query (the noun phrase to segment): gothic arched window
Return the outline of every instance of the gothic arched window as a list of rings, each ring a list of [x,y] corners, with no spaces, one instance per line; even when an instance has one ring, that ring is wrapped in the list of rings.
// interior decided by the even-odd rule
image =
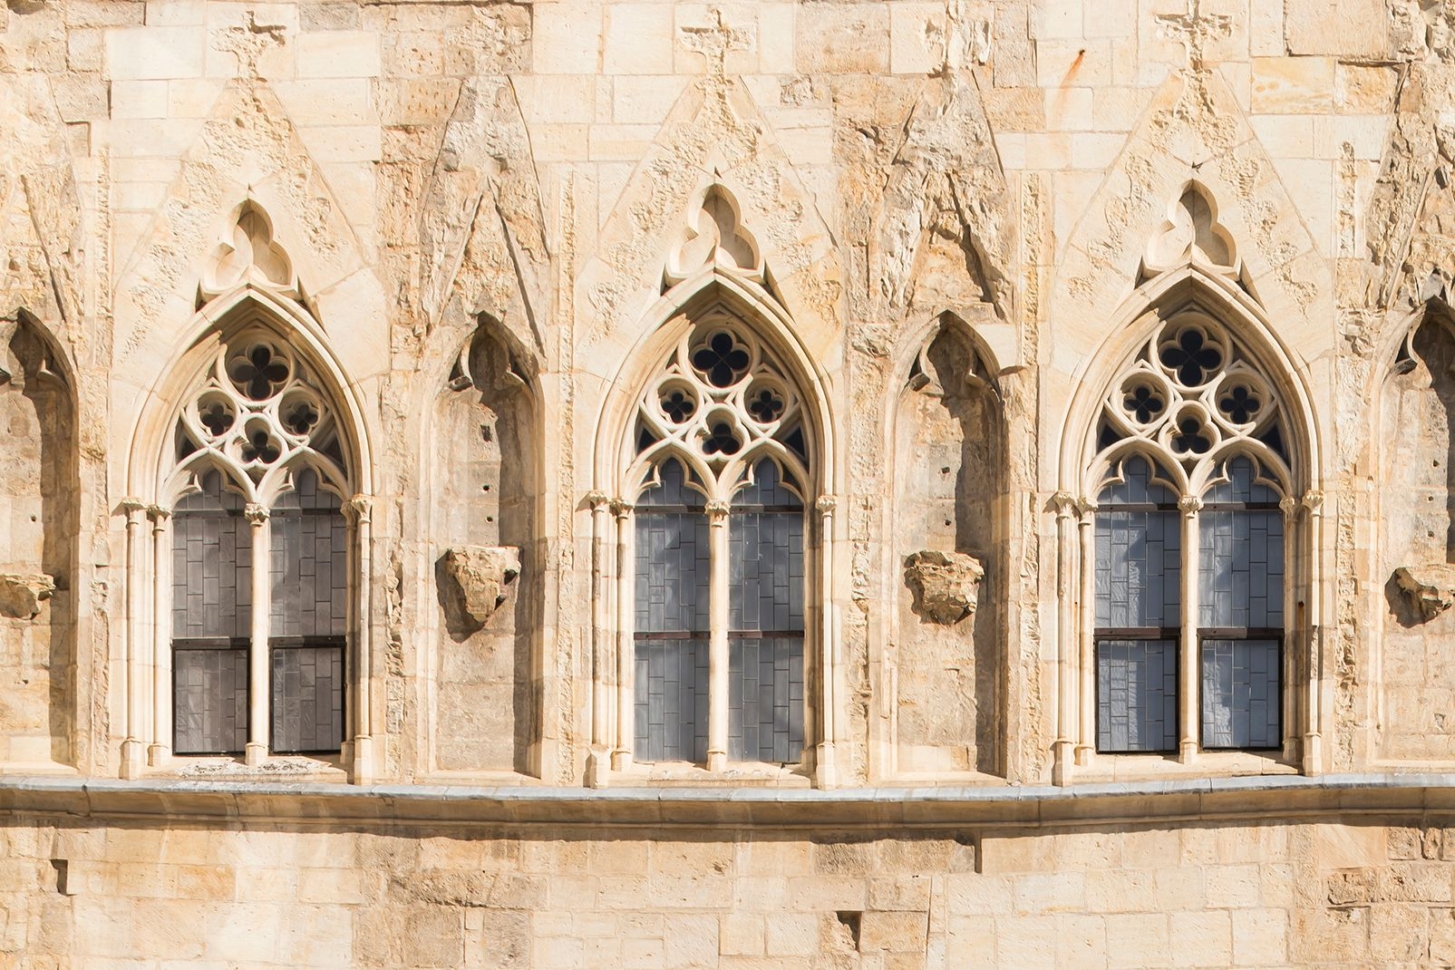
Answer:
[[[1082,568],[1092,570],[1095,745],[1102,752],[1180,751],[1186,757],[1201,749],[1276,749],[1284,745],[1285,539],[1294,510],[1284,411],[1272,386],[1248,353],[1219,323],[1198,311],[1177,314],[1151,337],[1104,401],[1096,434],[1094,533]]]
[[[804,745],[804,648],[806,623],[805,512],[810,469],[804,411],[791,381],[766,345],[731,318],[714,318],[686,331],[638,403],[633,436],[633,480],[641,482],[634,508],[634,755],[640,761],[692,760],[717,770],[728,760],[797,763]]]
[[[346,641],[349,620],[350,526],[345,519],[343,497],[350,494],[338,423],[323,389],[300,354],[270,332],[254,329],[222,342],[179,412],[173,437],[171,583],[172,751],[185,755],[247,753],[251,763],[271,753],[338,753],[345,741]]]

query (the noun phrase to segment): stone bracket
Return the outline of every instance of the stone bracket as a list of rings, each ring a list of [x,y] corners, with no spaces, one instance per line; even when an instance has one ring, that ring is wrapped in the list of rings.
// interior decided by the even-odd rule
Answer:
[[[1401,566],[1394,571],[1394,580],[1410,606],[1423,621],[1427,622],[1455,605],[1455,564],[1435,563],[1416,566]]]
[[[520,574],[522,568],[518,547],[457,546],[448,549],[441,559],[441,602],[447,609],[456,611],[459,619],[473,630],[480,629],[506,600],[508,588]]]
[[[905,580],[914,595],[914,607],[917,613],[941,625],[952,625],[977,611],[979,585],[984,577],[984,569],[979,560],[967,554],[926,550],[910,554],[905,561]]]
[[[0,616],[30,620],[40,612],[40,602],[49,598],[58,587],[54,578],[44,574],[0,574]]]

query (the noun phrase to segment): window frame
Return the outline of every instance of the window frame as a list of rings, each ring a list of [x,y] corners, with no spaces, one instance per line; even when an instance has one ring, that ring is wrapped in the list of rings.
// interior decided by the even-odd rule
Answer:
[[[1080,677],[1072,677],[1069,713],[1079,709],[1065,754],[1058,745],[1056,778],[1064,779],[1073,749],[1075,765],[1091,766],[1098,757],[1172,756],[1186,765],[1208,755],[1248,754],[1291,763],[1298,755],[1301,738],[1295,720],[1308,715],[1308,702],[1296,689],[1306,678],[1296,649],[1305,615],[1300,592],[1308,583],[1302,550],[1319,514],[1319,494],[1309,491],[1300,502],[1294,483],[1302,478],[1296,412],[1257,354],[1222,320],[1194,302],[1172,312],[1156,311],[1096,403],[1087,438],[1086,478],[1081,500],[1061,491],[1051,498],[1062,542],[1076,550],[1069,560],[1077,572],[1062,628],[1079,629]],[[1182,617],[1176,633],[1178,740],[1176,751],[1128,752],[1101,749],[1098,644],[1117,631],[1152,639],[1150,630],[1119,631],[1097,626],[1096,532],[1101,493],[1133,456],[1141,457],[1172,485],[1181,519]],[[1200,533],[1202,512],[1236,511],[1280,512],[1282,524],[1282,627],[1272,628],[1202,627],[1198,589],[1204,569]],[[1270,745],[1227,747],[1204,744],[1203,687],[1205,642],[1276,640],[1278,683],[1278,743]],[[1252,461],[1258,482],[1276,492],[1277,502],[1235,503],[1204,501],[1231,463],[1241,458]],[[1221,352],[1221,360],[1187,385],[1178,366],[1157,355],[1194,326]],[[1219,400],[1240,386],[1263,395],[1263,415],[1254,419]],[[1142,386],[1171,394],[1160,417],[1138,412],[1132,397],[1143,398]],[[1212,431],[1171,427],[1185,415],[1199,418]],[[1178,435],[1208,435],[1195,454]],[[1125,418],[1112,413],[1126,407]]]
[[[712,772],[725,771],[731,763],[735,771],[804,773],[825,765],[824,730],[818,719],[823,710],[824,618],[826,539],[836,504],[820,487],[818,402],[810,391],[815,385],[785,363],[794,359],[744,314],[718,303],[699,313],[683,314],[655,337],[654,368],[645,372],[620,429],[617,495],[629,497],[612,499],[599,490],[589,495],[597,536],[604,536],[615,547],[614,594],[602,598],[609,604],[601,626],[613,630],[617,662],[614,744],[611,751],[611,771],[673,772],[673,765]],[[638,495],[654,480],[654,467],[674,459],[701,482],[710,532],[725,550],[710,559],[721,564],[723,590],[710,633],[726,652],[732,632],[727,623],[728,530],[733,496],[747,482],[746,469],[766,456],[796,483],[803,516],[804,598],[802,723],[804,736],[799,757],[791,762],[729,761],[727,654],[721,655],[722,676],[712,677],[709,688],[709,740],[706,762],[645,762],[635,751],[635,520]],[[745,447],[724,461],[707,459],[685,434],[642,442],[639,418],[661,385],[681,383],[683,369],[677,365],[696,336],[725,329],[751,347],[754,373],[744,383],[755,383],[760,364],[772,367],[771,381],[793,401],[793,449],[770,434],[751,433]],[[710,402],[703,413],[724,409]]]

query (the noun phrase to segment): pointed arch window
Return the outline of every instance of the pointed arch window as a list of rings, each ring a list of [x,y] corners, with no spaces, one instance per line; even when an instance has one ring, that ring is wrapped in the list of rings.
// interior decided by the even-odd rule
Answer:
[[[634,510],[633,540],[634,757],[642,761],[694,761],[718,770],[728,760],[788,764],[800,761],[805,741],[806,500],[810,472],[807,429],[798,393],[769,349],[736,320],[716,317],[687,330],[637,405],[631,479],[640,483]]]
[[[268,331],[252,328],[220,344],[176,419],[169,490],[171,494],[171,737],[161,742],[182,755],[246,754],[251,762],[271,753],[336,753],[346,738],[346,641],[350,620],[351,526],[344,513],[349,482],[338,423],[319,382],[297,351]],[[166,508],[157,508],[153,519],[165,524]]]
[[[1283,648],[1291,634],[1286,539],[1293,527],[1292,473],[1288,456],[1285,408],[1255,361],[1216,320],[1197,310],[1174,315],[1151,337],[1104,401],[1096,433],[1095,487],[1085,521],[1093,524],[1083,559],[1091,616],[1089,644],[1094,666],[1094,703],[1083,708],[1095,721],[1082,727],[1100,752],[1179,752],[1186,758],[1201,750],[1282,748],[1290,673]]]

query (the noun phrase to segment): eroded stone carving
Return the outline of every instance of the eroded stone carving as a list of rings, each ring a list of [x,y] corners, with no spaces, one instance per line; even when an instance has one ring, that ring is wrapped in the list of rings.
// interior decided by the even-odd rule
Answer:
[[[43,574],[0,574],[0,616],[22,619],[32,619],[39,613],[41,601],[49,598],[57,587],[53,577]]]
[[[459,546],[448,549],[442,558],[443,575],[450,582],[442,585],[440,593],[446,609],[452,609],[462,621],[476,629],[484,625],[506,599],[506,588],[520,575],[521,565],[518,547]]]
[[[211,299],[241,282],[246,281],[292,299],[302,299],[302,293],[288,253],[274,238],[272,222],[261,207],[248,201],[242,207],[227,237],[220,241],[213,253],[211,265],[200,287],[200,295],[205,300]]]
[[[1401,566],[1394,571],[1395,582],[1411,606],[1426,622],[1455,606],[1455,564],[1443,563],[1434,563],[1415,566]]]
[[[720,185],[712,185],[706,189],[696,213],[687,223],[680,241],[669,258],[663,278],[669,287],[693,275],[705,265],[731,269],[761,284],[765,279],[764,261],[756,239],[743,224],[739,204],[732,194]]]
[[[979,585],[984,577],[984,570],[979,560],[969,554],[924,550],[910,555],[906,560],[906,582],[914,595],[916,611],[937,623],[951,626],[977,610]]]

